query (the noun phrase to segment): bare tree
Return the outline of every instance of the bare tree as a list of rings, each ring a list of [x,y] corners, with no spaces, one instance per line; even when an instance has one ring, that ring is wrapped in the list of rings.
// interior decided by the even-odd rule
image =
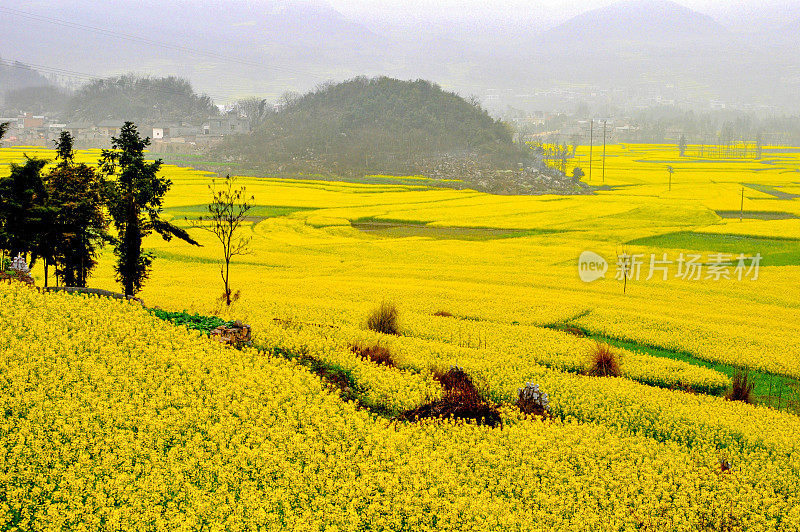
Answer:
[[[287,91],[280,96],[277,104],[280,109],[284,109],[291,106],[299,101],[303,97],[300,93],[293,91]]]
[[[466,98],[466,101],[471,105],[477,109],[481,109],[482,111],[482,106],[480,97],[474,94],[472,94]]]
[[[228,306],[235,300],[232,296],[229,280],[229,269],[233,257],[249,253],[248,247],[252,237],[243,237],[239,235],[242,224],[246,221],[247,213],[252,207],[253,196],[246,197],[246,187],[235,188],[236,179],[228,175],[219,187],[215,181],[208,187],[212,195],[212,201],[207,205],[208,215],[192,221],[192,227],[202,229],[211,233],[218,239],[222,246],[223,260],[220,271],[224,286],[223,298]]]
[[[269,103],[264,99],[256,97],[251,97],[236,101],[234,107],[235,111],[241,116],[245,116],[249,121],[251,130],[256,130],[263,122],[268,115],[273,110]]]

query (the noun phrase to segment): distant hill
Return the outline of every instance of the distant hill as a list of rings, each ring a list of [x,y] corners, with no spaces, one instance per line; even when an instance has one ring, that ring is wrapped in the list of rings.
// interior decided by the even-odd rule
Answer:
[[[740,9],[727,2],[705,2],[704,10],[735,21],[741,33],[733,33],[708,15],[667,0],[629,0],[589,11],[550,27],[563,16],[546,3],[520,2],[516,18],[489,18],[465,25],[446,16],[430,19],[426,8],[405,20],[391,19],[392,7],[376,1],[378,17],[371,22],[358,14],[359,9],[343,9],[351,19],[321,0],[108,0],[60,0],[56,2],[19,2],[0,15],[0,55],[64,70],[61,78],[83,81],[86,77],[69,71],[103,77],[137,71],[156,76],[174,75],[187,79],[222,105],[250,95],[274,100],[287,90],[306,91],[327,80],[344,80],[358,75],[432,79],[465,94],[479,94],[500,113],[509,105],[530,111],[575,109],[585,102],[592,108],[607,105],[626,110],[672,103],[696,109],[706,108],[714,99],[735,107],[776,106],[780,112],[796,112],[800,78],[800,49],[797,45],[798,23],[781,28],[797,16],[797,10],[765,6],[765,0],[739,0]]]
[[[208,117],[218,113],[218,109],[208,96],[196,94],[188,81],[177,77],[153,78],[130,75],[91,81],[76,91],[66,104],[65,117],[70,120],[77,120],[97,123],[106,120],[128,120],[140,123],[149,123],[170,121],[200,123]]]
[[[249,161],[275,165],[284,169],[317,167],[332,172],[402,172],[417,171],[426,164],[428,159],[441,157],[472,158],[489,167],[517,167],[527,154],[514,145],[510,131],[506,125],[494,119],[478,105],[427,81],[402,81],[385,77],[373,78],[360,77],[342,83],[326,85],[290,102],[268,117],[261,129],[251,135],[230,141],[224,149]]]
[[[58,115],[62,114],[70,97],[70,92],[64,88],[54,85],[47,85],[43,86],[25,87],[9,91],[4,94],[4,102],[1,108],[10,113],[27,113],[39,114],[54,113]]]
[[[38,72],[26,64],[4,60],[0,57],[0,97],[8,92],[35,87],[46,87],[52,85],[50,81]]]
[[[665,42],[676,43],[700,40],[711,41],[728,36],[730,32],[712,18],[669,0],[627,0],[581,14],[544,33],[540,40],[545,42],[555,40],[561,43],[572,43],[578,46],[591,46],[598,43],[616,42],[661,43]]]
[[[38,17],[33,19],[4,13],[0,16],[0,53],[15,53],[17,59],[103,76],[129,72],[145,72],[154,76],[176,75],[190,79],[198,86],[208,88],[217,103],[255,94],[275,98],[287,90],[308,90],[324,80],[379,72],[378,64],[386,57],[388,39],[343,16],[325,3],[306,0],[289,1],[277,0],[171,0],[167,2],[156,0],[63,0],[55,3],[27,2],[15,8]],[[80,28],[46,21],[59,20],[80,22]],[[113,37],[117,33],[134,36],[142,41]],[[108,32],[98,32],[86,27],[112,30]],[[186,50],[209,53],[191,53]]]
[[[579,85],[584,84],[608,91],[619,91],[628,99],[647,98],[651,93],[674,99],[677,104],[684,98],[720,99],[736,103],[771,102],[789,103],[796,85],[777,83],[780,73],[788,67],[782,56],[764,52],[764,42],[743,38],[729,31],[710,17],[668,0],[634,0],[621,2],[583,13],[541,34],[528,37],[518,46],[514,60],[527,59],[528,68],[509,69],[512,58],[483,64],[482,70],[507,83],[538,86],[553,86],[553,80]]]

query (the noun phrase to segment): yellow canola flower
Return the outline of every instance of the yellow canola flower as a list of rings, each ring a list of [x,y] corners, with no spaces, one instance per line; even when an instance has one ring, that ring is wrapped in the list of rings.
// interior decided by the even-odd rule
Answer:
[[[1,527],[10,530],[123,530],[142,529],[287,530],[526,530],[534,528],[576,530],[653,528],[690,531],[699,529],[782,530],[800,527],[797,462],[756,446],[725,454],[735,467],[726,474],[718,470],[719,450],[698,440],[691,448],[589,423],[519,420],[496,429],[449,422],[394,423],[359,410],[328,392],[317,378],[297,365],[255,350],[237,351],[151,317],[136,304],[78,296],[41,294],[27,288],[0,284],[2,408],[5,413],[0,422]]]
[[[552,368],[573,372],[581,372],[588,367],[590,355],[595,346],[595,340],[576,337],[561,331],[532,326],[508,325],[499,323],[457,319],[449,317],[435,318],[428,316],[412,315],[407,317],[404,323],[410,335],[442,341],[465,347],[472,347],[495,351],[498,356],[512,363],[517,358]],[[613,349],[619,354],[622,376],[636,381],[667,388],[680,388],[703,392],[720,394],[729,387],[729,379],[719,372],[680,361],[646,355],[622,349]]]

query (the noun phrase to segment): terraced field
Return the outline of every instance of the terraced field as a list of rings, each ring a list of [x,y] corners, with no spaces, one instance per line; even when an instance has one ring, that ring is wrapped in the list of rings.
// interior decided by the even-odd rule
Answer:
[[[609,146],[604,189],[588,196],[499,196],[427,186],[420,179],[376,184],[240,177],[257,204],[245,226],[253,251],[232,264],[232,285],[242,295],[229,309],[220,304],[219,249],[206,233],[193,231],[203,248],[151,238],[146,245],[157,254],[152,275],[141,294],[147,306],[245,321],[254,328],[254,348],[242,352],[223,348],[196,333],[160,321],[136,305],[0,286],[4,424],[0,434],[6,452],[0,468],[8,487],[2,492],[5,529],[66,528],[96,517],[104,528],[169,528],[183,519],[189,528],[332,530],[600,530],[792,530],[800,528],[798,380],[800,369],[800,219],[788,216],[728,217],[717,212],[784,213],[800,216],[797,188],[800,153],[792,149],[768,151],[765,160],[720,161],[679,158],[673,145]],[[440,399],[444,392],[436,376],[452,366],[460,366],[501,413],[502,424],[493,428],[463,422],[401,421],[401,414]],[[173,181],[165,214],[184,228],[208,199],[208,173],[168,165],[164,171]],[[622,377],[591,377],[583,374],[596,340],[616,345]],[[525,418],[515,406],[518,390],[530,381],[549,394],[553,419]],[[365,317],[383,300],[399,307],[400,336],[367,331]],[[748,369],[757,380],[757,406],[723,399],[738,369]],[[593,251],[609,263],[604,278],[582,282],[578,261],[584,251]],[[116,291],[109,249],[89,285]],[[393,366],[361,358],[352,346],[380,344],[392,354]],[[620,256],[640,257],[640,276],[618,279]],[[0,168],[27,155],[51,156],[46,150],[2,149]],[[600,160],[595,152],[592,186],[602,184]],[[680,273],[692,256],[697,279]],[[580,148],[577,163],[586,169],[588,149]],[[81,152],[78,160],[96,161],[97,152]],[[668,263],[651,273],[651,257]],[[45,489],[33,480],[49,474]],[[670,190],[667,163],[675,169]],[[739,255],[747,266],[736,275]]]

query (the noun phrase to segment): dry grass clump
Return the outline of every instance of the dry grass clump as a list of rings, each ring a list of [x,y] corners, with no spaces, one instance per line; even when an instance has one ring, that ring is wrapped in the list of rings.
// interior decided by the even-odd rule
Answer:
[[[617,353],[608,345],[600,342],[596,342],[594,347],[591,352],[589,362],[589,366],[585,373],[590,376],[607,377],[619,377],[621,374]]]
[[[434,372],[434,376],[442,386],[444,393],[441,399],[414,409],[406,411],[399,416],[400,420],[414,421],[426,418],[447,418],[473,420],[480,424],[484,424],[491,427],[503,424],[497,406],[487,402],[467,374],[460,367],[452,367],[446,372]]]
[[[749,378],[749,372],[738,370],[733,376],[731,389],[725,397],[727,400],[744,402],[750,404],[754,404],[752,393],[755,386],[755,382]]]
[[[399,335],[400,333],[398,322],[398,311],[396,306],[389,302],[383,301],[381,305],[370,314],[367,320],[367,328],[373,331],[393,335]]]
[[[378,344],[371,345],[363,343],[352,344],[350,348],[353,353],[364,359],[369,360],[377,364],[393,367],[397,367],[389,350],[385,347]]]

